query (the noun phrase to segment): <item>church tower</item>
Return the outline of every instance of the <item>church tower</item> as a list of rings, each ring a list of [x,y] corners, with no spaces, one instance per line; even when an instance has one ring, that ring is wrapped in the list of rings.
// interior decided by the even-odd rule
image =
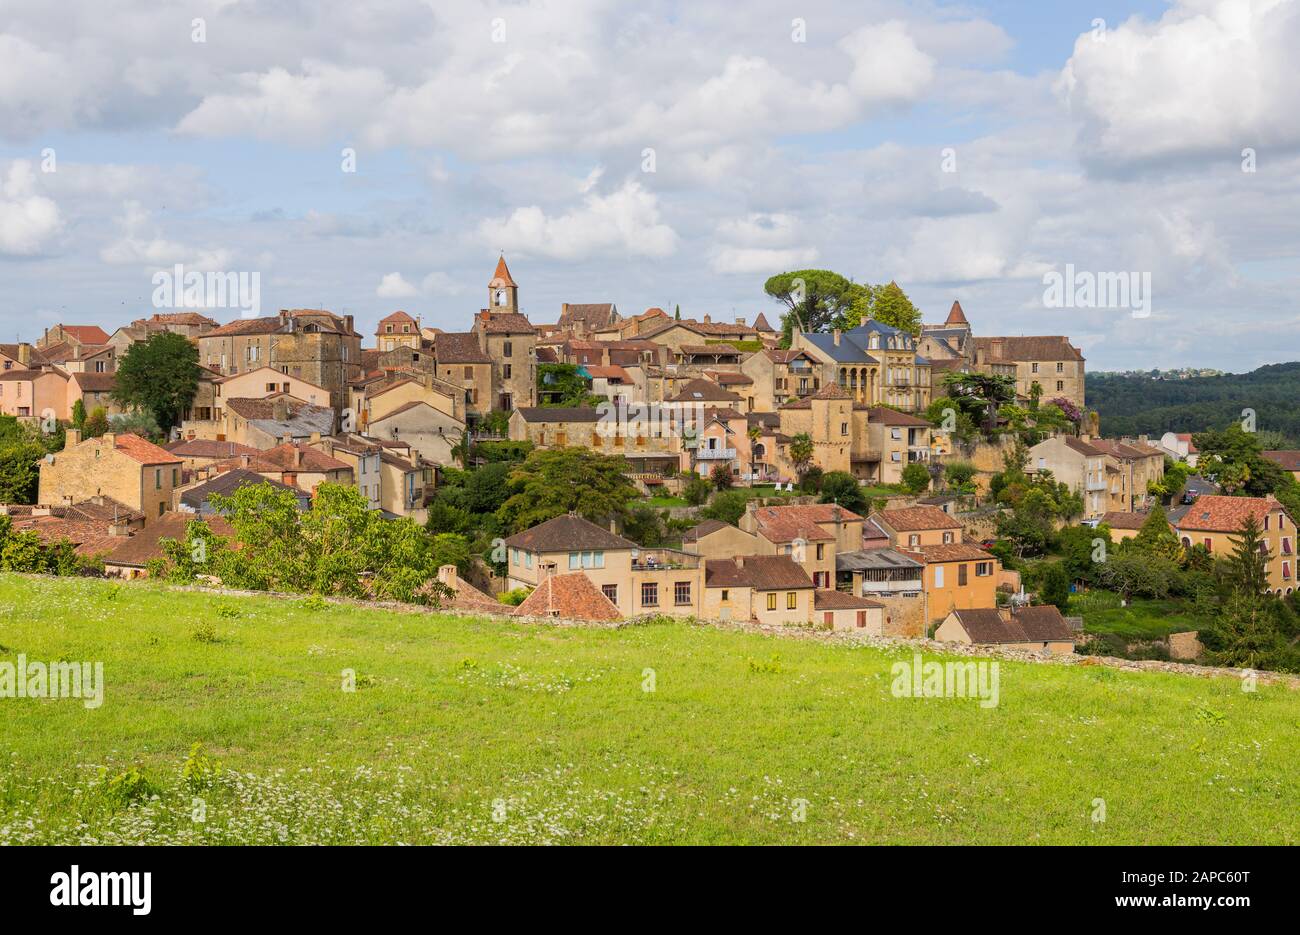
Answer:
[[[512,278],[505,261],[503,254],[499,259],[495,272],[488,285],[489,292],[488,310],[494,313],[515,313],[519,312],[518,299],[518,286]]]

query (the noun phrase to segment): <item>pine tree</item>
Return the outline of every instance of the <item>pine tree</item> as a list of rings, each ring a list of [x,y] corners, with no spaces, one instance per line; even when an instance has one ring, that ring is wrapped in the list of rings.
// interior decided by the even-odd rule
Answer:
[[[1229,539],[1235,546],[1227,561],[1229,583],[1235,592],[1253,598],[1261,597],[1268,589],[1267,563],[1270,556],[1257,521],[1253,515],[1248,515],[1241,526],[1238,536]]]
[[[1152,507],[1133,541],[1133,548],[1172,560],[1180,560],[1182,548],[1168,521],[1167,515],[1162,505],[1157,503]]]

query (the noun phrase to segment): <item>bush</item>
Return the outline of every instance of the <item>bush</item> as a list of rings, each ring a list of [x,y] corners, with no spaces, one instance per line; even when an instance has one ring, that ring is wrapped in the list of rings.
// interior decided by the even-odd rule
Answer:
[[[744,491],[733,490],[719,493],[714,499],[712,503],[702,511],[702,516],[707,519],[714,519],[732,525],[737,525],[740,519],[744,515],[749,497]]]
[[[944,464],[944,477],[947,484],[952,487],[960,487],[970,482],[979,471],[973,463],[966,461],[953,461]]]
[[[808,467],[800,478],[798,483],[798,487],[801,492],[807,494],[814,494],[820,492],[822,487],[824,475],[821,467],[813,465]]]
[[[915,495],[928,490],[931,480],[928,468],[923,463],[913,462],[905,467],[902,472],[902,484],[908,492]]]
[[[711,485],[703,477],[693,476],[684,487],[683,496],[687,503],[693,506],[700,506],[707,502],[712,491]]]
[[[725,464],[718,464],[712,469],[710,477],[713,485],[717,490],[721,491],[731,489],[733,482],[732,474],[729,465]]]
[[[532,588],[522,587],[500,593],[497,598],[500,603],[511,606],[519,606],[527,597],[532,592]]]

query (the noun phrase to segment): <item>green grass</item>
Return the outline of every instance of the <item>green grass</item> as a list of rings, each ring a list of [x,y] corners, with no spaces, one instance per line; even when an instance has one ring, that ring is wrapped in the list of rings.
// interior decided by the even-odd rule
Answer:
[[[1132,640],[1155,640],[1177,632],[1203,629],[1206,625],[1204,618],[1195,615],[1187,603],[1177,599],[1157,600],[1138,598],[1130,600],[1127,607],[1120,607],[1120,596],[1110,591],[1095,590],[1071,596],[1070,614],[1083,616],[1085,631],[1089,633],[1112,634]]]
[[[1096,668],[1001,662],[999,705],[983,709],[974,699],[897,699],[891,692],[891,663],[912,651],[836,645],[670,622],[607,631],[324,605],[320,601],[189,594],[152,585],[0,575],[0,660],[102,660],[107,684],[103,706],[89,711],[79,700],[0,699],[0,842],[188,842],[979,843],[1300,843],[1300,691],[1270,685],[1245,694],[1236,681]],[[195,741],[223,766],[207,785],[184,786],[180,771]],[[1090,822],[1094,799],[1105,800],[1106,822]],[[343,669],[356,671],[356,692],[341,691]],[[642,690],[653,669],[654,692]]]
[[[644,498],[633,502],[645,503],[652,507],[659,508],[667,508],[684,507],[689,505],[687,501],[683,498],[674,496],[659,496],[650,498]]]

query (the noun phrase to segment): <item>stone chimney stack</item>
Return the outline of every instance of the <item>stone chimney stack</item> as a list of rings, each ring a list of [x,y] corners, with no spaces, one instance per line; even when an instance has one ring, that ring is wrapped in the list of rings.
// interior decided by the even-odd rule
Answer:
[[[838,347],[841,342],[841,334],[842,334],[840,329],[833,329],[832,333],[833,339],[833,344]]]
[[[74,428],[67,428],[65,435],[65,448],[79,444],[81,440],[81,431]]]
[[[246,468],[250,467],[251,461],[251,456],[247,454],[241,454],[240,459],[241,467]]]
[[[287,398],[282,395],[277,397],[273,401],[273,418],[277,421],[286,421],[289,416],[289,408]]]
[[[31,345],[25,342],[18,344],[18,363],[25,368],[29,366],[31,358]]]
[[[710,314],[705,314],[702,319],[703,323],[707,324],[711,324],[711,318]]]
[[[743,327],[746,326],[746,320],[744,316],[738,316],[734,319],[736,324]]]
[[[439,566],[438,573],[438,581],[444,585],[449,587],[453,587],[457,579],[456,565],[451,564]]]
[[[294,445],[293,450],[293,465],[295,469],[299,469],[302,467],[303,453],[301,446]]]

